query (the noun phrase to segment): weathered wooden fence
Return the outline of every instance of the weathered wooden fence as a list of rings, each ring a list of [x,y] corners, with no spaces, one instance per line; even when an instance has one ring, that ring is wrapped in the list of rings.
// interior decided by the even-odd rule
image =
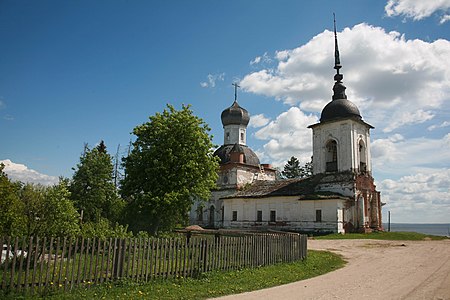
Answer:
[[[125,278],[138,281],[148,281],[157,278],[182,277],[194,277],[200,273],[215,270],[226,270],[267,265],[304,259],[307,254],[307,239],[305,235],[291,234],[252,234],[238,236],[216,235],[204,235],[191,237],[147,239],[130,238],[126,239],[68,238],[41,238],[37,237],[23,238],[3,238],[2,260],[0,265],[1,289],[5,291],[9,290],[18,292],[37,293],[50,289],[60,289],[67,290],[77,286],[86,286]]]

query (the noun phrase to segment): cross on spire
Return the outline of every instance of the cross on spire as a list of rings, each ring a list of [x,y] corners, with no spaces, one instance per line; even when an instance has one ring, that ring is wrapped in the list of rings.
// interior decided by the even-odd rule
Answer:
[[[235,91],[235,97],[234,101],[237,102],[237,88],[241,88],[240,87],[237,83],[232,83],[233,87],[234,85]]]

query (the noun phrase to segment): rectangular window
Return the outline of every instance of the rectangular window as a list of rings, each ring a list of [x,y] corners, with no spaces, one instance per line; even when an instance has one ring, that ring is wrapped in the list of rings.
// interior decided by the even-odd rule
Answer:
[[[263,211],[259,210],[257,212],[257,222],[262,222],[262,212]]]
[[[237,221],[237,211],[233,211],[232,214],[232,221]]]
[[[316,222],[322,222],[322,210],[316,210]]]
[[[242,132],[240,133],[241,139],[242,143],[244,140],[244,133]]]
[[[275,210],[271,210],[270,213],[270,222],[276,222],[276,212]]]

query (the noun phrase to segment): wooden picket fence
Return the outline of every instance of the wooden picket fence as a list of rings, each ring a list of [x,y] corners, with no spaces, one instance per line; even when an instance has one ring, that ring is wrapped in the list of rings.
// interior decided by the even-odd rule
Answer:
[[[87,287],[97,284],[120,279],[127,279],[137,281],[149,281],[157,278],[194,277],[203,272],[214,270],[232,270],[247,267],[261,266],[304,259],[307,254],[307,236],[298,234],[244,234],[236,236],[216,235],[181,236],[176,238],[152,238],[148,239],[130,238],[125,239],[113,238],[108,239],[88,238],[41,238],[37,237],[21,238],[2,238],[3,250],[0,268],[1,290],[28,293],[39,293],[53,289],[69,290],[75,287],[83,286]]]

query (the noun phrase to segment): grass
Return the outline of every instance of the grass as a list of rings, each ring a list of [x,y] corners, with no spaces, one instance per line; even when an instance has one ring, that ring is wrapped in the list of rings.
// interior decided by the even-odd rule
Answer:
[[[407,240],[411,241],[430,240],[441,240],[448,239],[444,236],[436,236],[413,232],[374,232],[372,233],[363,233],[339,234],[332,234],[321,236],[313,237],[316,239],[367,239],[388,240]]]
[[[212,272],[201,274],[200,278],[183,278],[152,281],[148,283],[135,283],[125,281],[105,284],[89,288],[79,288],[67,293],[57,292],[45,296],[45,299],[160,299],[203,299],[261,289],[310,278],[338,269],[345,265],[345,261],[338,255],[330,252],[309,250],[307,260],[291,263],[287,263],[250,269],[246,269],[224,272]],[[17,295],[8,295],[8,298],[4,297],[3,299],[33,299],[30,297],[21,297]]]

